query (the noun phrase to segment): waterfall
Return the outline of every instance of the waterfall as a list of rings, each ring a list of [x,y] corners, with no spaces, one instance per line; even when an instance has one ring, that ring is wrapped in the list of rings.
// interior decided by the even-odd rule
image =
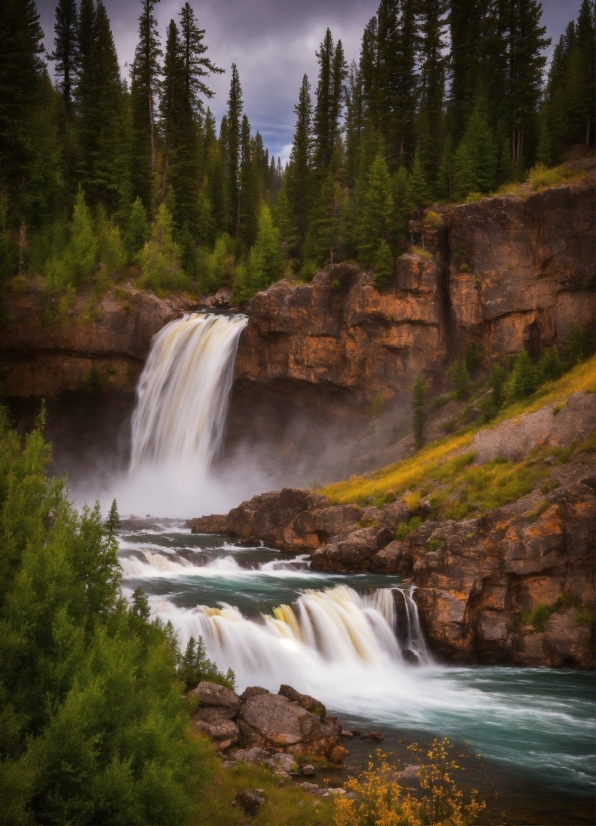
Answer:
[[[148,359],[137,388],[137,403],[132,422],[131,471],[147,465],[160,466],[191,462],[199,470],[207,470],[216,456],[223,440],[227,407],[239,337],[248,320],[245,316],[231,316],[191,313],[169,323],[154,337]]]
[[[408,673],[413,658],[407,651],[414,651],[418,662],[425,665],[431,662],[417,618],[417,613],[410,591],[388,588],[379,589],[371,595],[361,595],[345,584],[321,591],[306,590],[293,605],[280,605],[270,614],[261,614],[259,622],[245,618],[237,608],[222,602],[218,608],[202,606],[192,609],[179,608],[164,599],[153,598],[153,610],[163,621],[171,621],[178,632],[181,645],[185,645],[190,637],[203,637],[208,654],[220,665],[234,668],[241,685],[257,684],[274,687],[281,682],[293,681],[305,689],[322,691],[329,681],[329,674],[337,671],[351,674],[350,680],[366,681],[372,673],[382,674],[393,673],[396,667],[401,675]],[[409,607],[410,626],[405,633],[410,649],[402,649],[400,642],[399,615],[395,601],[396,591]]]

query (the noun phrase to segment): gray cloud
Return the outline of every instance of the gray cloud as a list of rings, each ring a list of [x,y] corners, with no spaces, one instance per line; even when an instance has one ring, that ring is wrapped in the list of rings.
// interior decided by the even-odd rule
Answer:
[[[328,25],[337,39],[342,38],[348,62],[358,57],[363,28],[376,9],[379,0],[236,0],[194,2],[190,0],[201,26],[206,29],[206,41],[211,59],[225,70],[227,74],[213,77],[211,84],[217,96],[209,103],[219,121],[225,110],[229,83],[229,72],[232,61],[237,63],[243,88],[245,109],[254,130],[260,131],[270,151],[286,156],[292,136],[294,121],[293,109],[303,74],[308,73],[312,85],[316,85],[317,67],[315,53]],[[105,0],[122,66],[132,61],[137,37],[137,20],[141,4],[135,0]],[[581,0],[543,0],[543,20],[555,43],[570,19],[576,19]],[[55,0],[40,0],[38,4],[48,50],[52,49]],[[160,32],[164,35],[169,20],[177,16],[183,0],[161,0],[156,9]]]

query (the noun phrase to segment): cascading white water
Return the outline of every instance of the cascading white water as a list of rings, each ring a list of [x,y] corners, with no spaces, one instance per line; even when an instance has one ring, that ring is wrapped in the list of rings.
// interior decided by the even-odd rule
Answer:
[[[192,313],[169,323],[154,338],[148,359],[137,388],[137,403],[132,422],[131,471],[143,465],[161,465],[190,460],[199,469],[208,469],[219,450],[223,438],[228,398],[233,378],[233,368],[239,337],[247,322],[247,317]]]
[[[328,684],[329,668],[347,670],[360,680],[366,680],[370,669],[407,671],[405,659],[395,633],[397,620],[393,591],[398,590],[407,604],[413,603],[410,592],[387,588],[379,589],[370,596],[360,595],[350,587],[342,585],[322,591],[305,591],[293,605],[279,605],[271,615],[263,614],[259,623],[245,618],[237,608],[226,604],[219,608],[200,606],[195,609],[177,609],[171,602],[157,599],[153,601],[154,611],[165,621],[171,621],[179,634],[181,644],[185,645],[190,637],[203,637],[209,655],[217,662],[234,668],[241,685],[255,683],[274,686],[291,678],[303,686],[313,687],[308,678]],[[406,635],[417,640],[412,649],[421,664],[428,664],[430,660],[419,625],[415,627],[417,614],[411,610],[412,627]],[[252,575],[260,575],[262,571],[254,571]]]

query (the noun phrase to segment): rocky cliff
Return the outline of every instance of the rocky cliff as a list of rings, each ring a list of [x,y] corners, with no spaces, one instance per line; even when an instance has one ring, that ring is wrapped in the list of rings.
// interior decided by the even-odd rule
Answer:
[[[275,386],[279,397],[292,396],[296,407],[312,399],[314,387],[324,396],[362,404],[381,394],[386,400],[400,396],[420,369],[431,379],[440,378],[447,361],[461,353],[471,341],[489,353],[513,354],[525,346],[536,354],[555,343],[564,352],[573,322],[587,328],[594,323],[594,183],[593,172],[581,181],[522,197],[506,195],[428,213],[426,221],[412,223],[412,239],[418,251],[398,258],[392,283],[377,289],[372,276],[345,265],[330,267],[307,285],[282,281],[254,297],[247,310],[251,319],[241,339],[236,365],[236,404],[266,404]]]
[[[573,321],[587,327],[594,323],[594,171],[581,180],[527,196],[507,195],[427,213],[425,221],[412,224],[413,252],[400,256],[391,283],[378,289],[372,276],[348,265],[331,266],[307,285],[283,280],[253,298],[247,310],[250,320],[240,339],[229,419],[229,447],[241,440],[277,441],[295,462],[313,436],[315,424],[324,430],[333,422],[338,433],[349,432],[375,399],[398,408],[419,370],[439,389],[448,363],[472,341],[489,353],[513,353],[525,346],[536,353],[555,343],[564,351]],[[17,418],[28,424],[36,402],[45,396],[50,407],[49,434],[59,449],[69,442],[99,442],[103,453],[125,432],[123,424],[132,411],[134,386],[152,337],[178,310],[191,307],[187,298],[164,300],[126,285],[98,300],[83,294],[60,320],[49,323],[41,289],[32,284],[29,293],[6,296],[7,321],[0,331],[0,359],[5,370],[4,391]],[[302,427],[288,435],[287,424],[298,419]]]
[[[3,370],[3,391],[18,422],[29,428],[43,398],[48,408],[48,436],[58,450],[58,470],[73,470],[72,457],[84,460],[86,450],[101,454],[107,463],[127,460],[128,440],[124,424],[132,413],[136,383],[147,355],[152,337],[171,319],[189,304],[183,298],[161,299],[152,294],[128,287],[109,292],[97,300],[89,291],[78,294],[72,307],[60,315],[49,315],[41,286],[32,280],[26,293],[18,292],[5,296],[6,318],[0,329],[0,357]]]

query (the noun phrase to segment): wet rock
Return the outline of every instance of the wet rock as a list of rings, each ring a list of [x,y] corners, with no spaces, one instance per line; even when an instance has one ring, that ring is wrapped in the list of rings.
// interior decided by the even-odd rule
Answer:
[[[242,703],[246,702],[249,698],[263,694],[269,694],[270,692],[266,689],[262,687],[258,686],[248,686],[239,697]]]
[[[371,559],[378,551],[389,543],[394,536],[388,528],[381,526],[375,526],[360,529],[349,534],[346,538],[319,549],[311,556],[311,567],[316,570],[365,570],[372,567]]]
[[[341,734],[342,737],[347,738],[353,738],[355,735],[353,731],[342,729]]]
[[[246,815],[253,817],[265,802],[265,799],[246,790],[237,794],[234,799],[234,804],[240,806]]]
[[[372,731],[368,736],[368,740],[369,739],[374,742],[380,742],[384,741],[385,737],[384,733],[376,731]]]
[[[404,553],[404,546],[402,542],[394,540],[379,551],[371,558],[371,567],[376,570],[386,573],[398,573],[401,569],[401,564]]]
[[[362,509],[351,505],[338,505],[324,508],[317,513],[315,521],[315,529],[318,535],[325,538],[331,537],[348,532],[353,529],[360,519],[362,514]]]
[[[407,764],[403,770],[398,773],[398,777],[402,780],[411,780],[416,779],[419,777],[421,766],[416,764]]]
[[[210,723],[204,722],[203,720],[195,718],[193,721],[196,730],[201,733],[206,735],[219,746],[220,750],[225,750],[238,742],[240,734],[238,726],[231,720],[226,719],[216,720]]]
[[[234,692],[224,686],[206,681],[200,683],[195,689],[189,692],[189,696],[195,697],[200,701],[201,707],[215,708],[220,713],[228,715],[230,719],[235,716],[240,709],[241,703],[240,697]]]
[[[291,701],[297,703],[303,708],[319,717],[323,721],[326,716],[326,709],[324,704],[309,695],[299,693],[292,687],[288,685],[282,684],[279,690],[279,695],[284,696]]]
[[[256,746],[277,748],[284,747],[295,754],[305,751],[315,754],[329,755],[337,748],[341,729],[335,720],[322,720],[316,715],[281,694],[259,694],[248,698],[242,706],[239,718],[240,729],[246,740]]]
[[[306,490],[285,488],[280,491],[262,494],[242,503],[224,516],[216,515],[192,519],[187,522],[193,533],[203,533],[222,532],[257,546],[262,542],[272,547],[287,551],[301,551],[316,548],[320,541],[315,529],[316,521],[314,513],[330,504],[325,497]]]
[[[314,766],[310,764],[307,764],[302,767],[301,771],[302,775],[307,776],[307,777],[314,776],[316,772]]]

